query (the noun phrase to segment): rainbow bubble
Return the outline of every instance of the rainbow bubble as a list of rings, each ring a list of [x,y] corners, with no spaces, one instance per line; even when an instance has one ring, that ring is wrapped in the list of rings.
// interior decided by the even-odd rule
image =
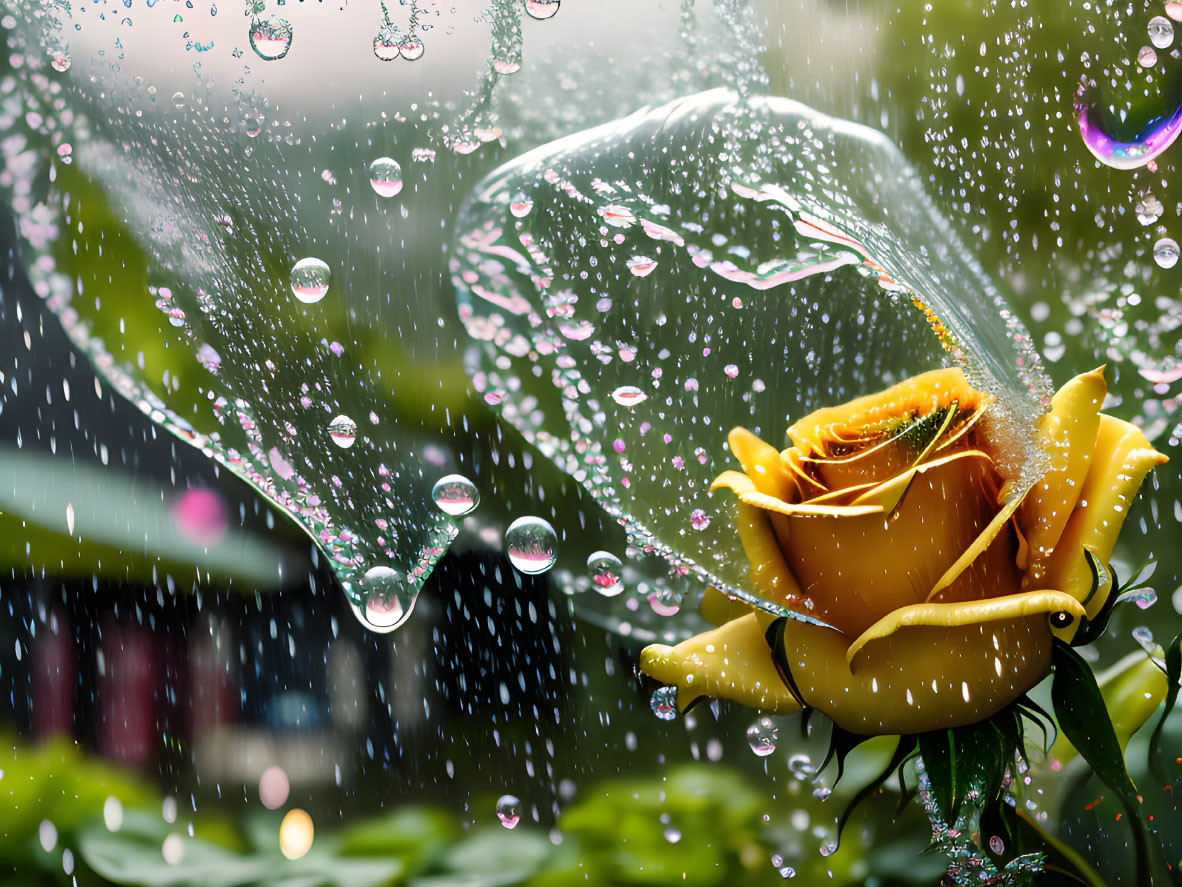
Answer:
[[[1175,102],[1171,111],[1151,118],[1136,130],[1128,123],[1111,122],[1101,109],[1092,89],[1081,87],[1075,102],[1076,120],[1086,147],[1102,163],[1116,169],[1134,169],[1148,164],[1169,148],[1182,132],[1182,100]]]

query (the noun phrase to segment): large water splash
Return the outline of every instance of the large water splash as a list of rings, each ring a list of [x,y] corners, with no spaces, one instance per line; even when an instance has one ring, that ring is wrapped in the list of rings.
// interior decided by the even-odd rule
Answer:
[[[947,361],[961,363],[977,386],[998,396],[994,434],[1007,447],[1008,471],[1028,483],[1041,466],[1031,460],[1030,431],[1049,387],[1025,332],[1008,312],[988,280],[925,198],[920,181],[891,143],[876,132],[822,115],[784,98],[740,98],[722,89],[681,99],[541,147],[500,168],[479,185],[460,215],[452,271],[462,319],[475,343],[468,368],[486,400],[625,525],[636,549],[664,554],[676,573],[695,573],[707,583],[753,601],[730,509],[708,493],[711,480],[731,461],[723,446],[728,429],[740,424],[777,443],[789,423],[821,405],[835,404]]]

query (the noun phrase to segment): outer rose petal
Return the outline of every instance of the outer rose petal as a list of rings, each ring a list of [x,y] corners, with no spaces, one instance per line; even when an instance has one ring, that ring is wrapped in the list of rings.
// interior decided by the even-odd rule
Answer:
[[[1077,619],[1084,617],[1084,608],[1074,597],[1056,590],[1040,590],[969,602],[920,604],[904,607],[893,611],[868,628],[849,648],[846,655],[847,661],[852,663],[856,655],[869,643],[886,638],[907,627],[925,626],[964,626],[1011,619],[1038,614],[1067,612]]]
[[[693,637],[672,648],[664,645],[650,645],[641,652],[640,668],[646,674],[664,684],[678,687],[678,705],[682,710],[700,696],[732,700],[749,707],[781,714],[793,713],[802,709],[788,689],[775,666],[758,615],[753,613]]]
[[[889,636],[876,641],[853,673],[846,661],[847,637],[823,627],[790,620],[785,623],[785,643],[793,678],[805,701],[848,731],[866,735],[890,733],[909,734],[973,723],[993,715],[1039,681],[1048,671],[1053,637],[1045,614],[1039,613],[1000,621],[947,626],[920,625],[903,627]]]
[[[1091,464],[1082,486],[1077,506],[1047,562],[1044,584],[1062,590],[1083,601],[1091,590],[1092,574],[1084,553],[1086,547],[1102,564],[1108,561],[1130,506],[1146,474],[1155,466],[1167,462],[1167,457],[1153,449],[1141,431],[1130,423],[1102,414]],[[1094,618],[1103,605],[1111,588],[1110,578],[1086,604],[1088,618]],[[1078,621],[1058,635],[1066,640],[1074,636],[1078,626]]]
[[[1100,418],[1099,411],[1107,391],[1102,367],[1076,377],[1064,385],[1053,397],[1050,411],[1039,420],[1039,431],[1050,462],[1050,469],[1029,492],[1018,514],[1018,520],[1029,547],[1032,564],[1028,581],[1039,580],[1044,570],[1042,562],[1055,547],[1077,502],[1095,447]]]

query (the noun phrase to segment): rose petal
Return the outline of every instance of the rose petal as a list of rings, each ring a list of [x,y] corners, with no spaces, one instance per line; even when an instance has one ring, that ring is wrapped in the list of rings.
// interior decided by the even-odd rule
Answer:
[[[916,604],[893,611],[865,630],[849,647],[846,653],[846,661],[851,664],[854,658],[868,643],[890,636],[904,627],[925,625],[946,627],[971,625],[1003,620],[1011,620],[1036,614],[1066,612],[1072,614],[1077,621],[1085,615],[1084,607],[1072,595],[1056,590],[1039,590],[970,602]]]
[[[1014,619],[962,625],[919,625],[906,627],[874,643],[873,655],[863,656],[853,671],[846,661],[848,638],[829,629],[790,619],[784,625],[784,643],[793,680],[805,701],[848,731],[865,735],[888,733],[911,734],[977,722],[995,713],[1039,681],[1049,669],[1052,636],[1047,617],[1041,613]]]
[[[842,405],[820,409],[793,424],[787,432],[795,447],[807,456],[816,451],[824,452],[824,441],[858,437],[863,429],[879,427],[892,420],[909,415],[922,416],[955,403],[963,410],[974,410],[989,396],[971,387],[959,368],[947,368],[920,374],[878,393],[858,398]]]
[[[795,500],[796,485],[783,468],[778,450],[766,443],[749,431],[741,427],[736,427],[728,434],[728,443],[732,452],[742,465],[745,472],[758,492],[783,501],[791,501]]]
[[[1039,432],[1050,461],[1050,468],[1029,493],[1018,514],[1018,522],[1025,532],[1033,561],[1029,580],[1040,580],[1044,570],[1042,562],[1055,547],[1078,500],[1096,442],[1101,408],[1107,389],[1102,368],[1074,377],[1053,396],[1050,411],[1039,420]]]
[[[759,620],[754,612],[691,638],[674,647],[650,645],[641,652],[640,667],[644,673],[666,685],[678,687],[678,707],[683,709],[702,696],[731,700],[750,707],[779,714],[791,714],[801,709],[776,669]]]
[[[1085,548],[1103,564],[1108,561],[1130,506],[1145,476],[1154,466],[1167,463],[1167,457],[1153,449],[1140,429],[1127,422],[1101,414],[1094,452],[1080,492],[1078,503],[1046,564],[1045,584],[1064,590],[1082,602],[1091,590],[1092,574],[1084,553]],[[1093,618],[1103,606],[1111,587],[1110,577],[1087,604],[1088,617]],[[1067,640],[1074,635],[1077,625],[1060,634]]]

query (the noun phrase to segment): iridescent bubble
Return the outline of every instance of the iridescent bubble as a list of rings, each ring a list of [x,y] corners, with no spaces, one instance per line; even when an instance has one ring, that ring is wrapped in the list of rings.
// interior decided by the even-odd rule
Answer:
[[[1151,195],[1147,195],[1136,204],[1134,209],[1137,220],[1143,226],[1148,226],[1154,224],[1163,214],[1164,208],[1161,202],[1155,197]]]
[[[611,597],[619,594],[624,589],[621,581],[622,563],[620,559],[610,552],[600,550],[590,555],[587,561],[587,568],[596,590],[604,596]]]
[[[330,277],[329,266],[323,261],[314,257],[308,257],[298,261],[293,267],[290,276],[290,284],[293,294],[300,301],[306,304],[312,304],[320,301],[327,293],[329,287]]]
[[[651,699],[651,708],[654,714],[661,720],[670,721],[677,717],[677,687],[661,687],[654,692]]]
[[[500,797],[496,803],[496,814],[502,825],[508,829],[513,829],[518,823],[520,819],[520,799],[510,794],[505,794]]]
[[[1153,254],[1154,260],[1158,266],[1164,269],[1168,269],[1174,267],[1177,263],[1179,259],[1179,246],[1177,242],[1171,238],[1166,237],[1158,240],[1153,247]]]
[[[527,0],[526,5],[526,11],[533,19],[543,20],[551,18],[558,12],[560,5],[560,0]]]
[[[1149,46],[1142,46],[1138,53],[1137,61],[1140,66],[1144,68],[1153,68],[1157,63],[1157,55],[1153,48]]]
[[[1003,853],[1005,849],[1005,844],[1003,839],[997,835],[989,837],[989,847],[992,853],[996,855],[999,855]]]
[[[452,516],[460,516],[468,514],[478,506],[480,501],[480,494],[475,484],[465,476],[457,474],[450,474],[437,481],[432,490],[432,498],[438,508],[445,513]]]
[[[1174,30],[1171,21],[1163,16],[1154,16],[1149,22],[1147,31],[1150,41],[1155,48],[1160,49],[1168,48],[1174,41]]]
[[[763,716],[749,726],[746,733],[749,744],[754,754],[761,757],[769,755],[775,750],[779,730],[769,717]]]
[[[369,176],[371,187],[379,196],[387,198],[397,195],[403,189],[402,171],[400,165],[390,157],[380,157],[371,163],[369,169]]]
[[[1093,85],[1080,90],[1075,102],[1076,121],[1086,147],[1102,164],[1119,169],[1134,169],[1151,163],[1174,142],[1182,131],[1182,102],[1164,114],[1158,114],[1134,129],[1135,124],[1120,121],[1105,114],[1101,102],[1096,100]]]
[[[552,568],[556,561],[557,534],[551,524],[542,518],[534,516],[525,516],[514,521],[506,531],[504,539],[506,552],[511,563],[518,571],[530,575],[543,573]]]
[[[249,29],[249,42],[251,47],[259,57],[265,60],[276,60],[284,57],[290,49],[293,36],[292,25],[287,21],[278,17],[272,17],[265,20],[256,18]]]
[[[177,91],[172,95],[171,100],[174,107],[179,109],[184,107],[186,98],[183,92]]]
[[[357,428],[356,422],[346,415],[342,414],[335,417],[329,424],[328,429],[330,437],[337,446],[346,449],[352,447],[356,440]]]

